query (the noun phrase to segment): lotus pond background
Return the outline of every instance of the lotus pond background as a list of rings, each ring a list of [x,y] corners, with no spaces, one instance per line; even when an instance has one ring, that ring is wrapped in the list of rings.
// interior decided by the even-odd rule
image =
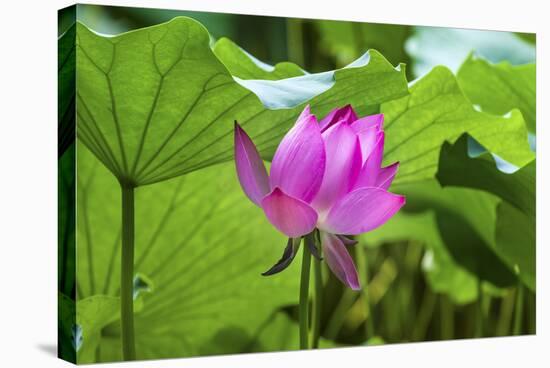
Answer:
[[[384,112],[386,136],[385,162],[400,161],[401,167],[390,190],[407,196],[407,205],[383,227],[359,237],[352,251],[364,287],[359,293],[348,289],[323,269],[321,347],[338,347],[535,333],[535,157],[536,125],[535,86],[535,36],[530,34],[178,11],[80,5],[60,13],[59,183],[60,187],[59,352],[62,357],[84,363],[122,360],[120,341],[120,279],[121,205],[119,180],[130,177],[138,186],[135,192],[136,241],[134,295],[137,358],[152,359],[298,349],[297,311],[300,255],[286,271],[270,278],[259,275],[279,259],[287,241],[242,194],[234,169],[231,134],[235,118],[244,123],[266,161],[307,102],[320,118],[333,108],[350,103],[361,114]],[[284,101],[234,80],[275,80],[333,70],[326,89]],[[162,74],[170,69],[175,54],[181,55],[186,67],[174,68],[156,99],[157,82],[152,82],[155,65]],[[103,36],[169,22],[161,26],[122,35],[116,60]],[[369,51],[367,64],[341,69]],[[153,44],[163,41],[161,57],[154,60]],[[122,131],[116,131],[113,116],[121,123]],[[266,101],[279,105],[267,109]]]

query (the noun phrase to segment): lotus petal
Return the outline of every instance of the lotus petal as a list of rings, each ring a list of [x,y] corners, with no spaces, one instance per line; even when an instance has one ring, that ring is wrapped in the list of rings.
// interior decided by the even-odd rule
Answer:
[[[336,234],[340,234],[357,235],[374,229],[382,225],[394,215],[405,203],[405,197],[391,193],[379,188],[370,187],[368,188],[360,188],[352,191],[335,203],[326,216],[317,226],[321,229]]]
[[[319,126],[314,115],[309,114],[309,109],[307,106],[295,125],[285,136],[279,145],[274,155],[271,168],[270,179],[271,189],[279,188],[289,195],[309,203],[317,193],[321,185],[324,172],[326,158],[324,144]]]
[[[253,142],[242,128],[235,121],[234,135],[236,168],[239,181],[243,190],[250,200],[259,206],[262,199],[270,190],[268,176],[263,162]]]
[[[342,241],[335,235],[322,231],[321,236],[322,248],[325,260],[332,271],[344,284],[354,290],[359,290],[360,286],[356,269],[353,260]]]
[[[285,194],[281,189],[277,187],[268,195],[262,200],[261,204],[268,219],[278,230],[289,237],[296,238],[304,235],[312,231],[315,227],[318,215],[314,209],[305,202],[301,200]]]

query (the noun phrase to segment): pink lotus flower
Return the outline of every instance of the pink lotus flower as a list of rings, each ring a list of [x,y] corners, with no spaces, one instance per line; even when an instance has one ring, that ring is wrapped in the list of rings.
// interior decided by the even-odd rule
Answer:
[[[352,259],[346,248],[352,241],[344,235],[355,235],[370,231],[382,225],[396,213],[405,203],[405,197],[387,191],[396,174],[398,163],[381,168],[384,143],[383,114],[358,118],[350,105],[334,110],[319,122],[310,112],[309,105],[304,109],[293,128],[283,138],[274,155],[269,176],[254,144],[242,128],[235,121],[235,156],[237,173],[241,185],[248,198],[262,209],[272,225],[289,238],[298,238],[319,229],[322,252],[332,272],[345,284],[355,290],[360,288],[356,269]],[[278,272],[289,264],[295,253],[291,251],[293,241],[290,239],[282,260],[268,274]]]

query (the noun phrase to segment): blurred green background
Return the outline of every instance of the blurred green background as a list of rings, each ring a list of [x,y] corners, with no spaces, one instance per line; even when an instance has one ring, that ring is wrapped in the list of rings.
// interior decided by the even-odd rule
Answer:
[[[421,213],[421,209],[434,208],[432,198],[423,198],[395,221],[388,233],[379,232],[362,237],[353,254],[363,278],[369,280],[367,288],[361,294],[345,289],[331,274],[326,277],[322,318],[322,346],[369,345],[389,343],[525,334],[532,334],[536,332],[535,293],[517,281],[499,284],[477,280],[450,258],[457,256],[443,251],[442,243],[452,243],[453,239],[441,239],[430,232],[436,219]],[[319,72],[342,67],[352,62],[370,48],[378,50],[394,65],[405,63],[409,82],[423,76],[436,65],[444,65],[456,73],[471,52],[493,63],[505,61],[515,66],[535,62],[535,35],[504,32],[319,20],[197,12],[84,5],[78,8],[77,19],[100,34],[111,35],[164,22],[178,16],[188,16],[197,20],[207,28],[213,38],[228,37],[259,60],[272,65],[285,61],[294,62],[309,72]],[[182,340],[184,355],[292,349],[297,347],[286,341],[289,337],[296,338],[296,306],[290,298],[252,332],[229,325],[209,341],[210,346],[194,351],[185,347],[185,334],[170,337]],[[116,295],[116,275],[111,278],[109,261],[116,255],[116,247],[96,257],[96,266],[109,276],[105,283],[106,294]],[[158,350],[142,353],[147,357],[169,357],[183,355],[169,342],[165,342],[166,351],[161,348],[163,340],[152,344]],[[116,325],[111,323],[100,332],[100,336],[118,352]],[[85,168],[80,188],[86,188],[86,175],[103,170],[97,162]],[[89,361],[112,360],[112,354],[102,346],[103,351],[97,351]],[[481,266],[491,270],[501,267],[482,263],[493,258],[473,250],[475,257],[480,256]],[[60,19],[60,33],[70,25],[72,15],[65,13]],[[280,283],[284,288],[288,279],[263,279],[255,274],[258,283]],[[457,236],[455,240],[475,246],[479,239],[459,238],[465,234],[448,232]],[[268,259],[275,260],[284,244],[272,244],[275,249]],[[91,197],[113,196],[112,190],[100,194],[96,188]],[[165,184],[169,193],[184,178]],[[93,288],[81,287],[80,295],[94,295]],[[117,244],[117,236],[94,243]],[[102,205],[93,201],[86,204],[99,212]],[[199,213],[204,210],[201,205],[191,203]],[[456,199],[446,198],[447,204],[457,204]],[[433,258],[449,261],[434,265]],[[207,181],[218,192],[222,187]],[[160,318],[174,318],[166,311]],[[150,237],[156,237],[155,229],[149,229]],[[145,315],[158,318],[155,314],[145,310]],[[213,169],[206,169],[204,175],[212,175]],[[261,217],[260,213],[250,212],[252,217]],[[270,232],[265,241],[275,239]],[[469,200],[477,203],[475,193]],[[77,151],[84,157],[90,153]],[[105,221],[98,217],[96,225]],[[396,229],[403,229],[403,238]],[[170,203],[167,193],[164,202]],[[148,187],[142,191],[147,196]],[[443,196],[452,197],[447,191]],[[457,220],[450,227],[464,220]]]

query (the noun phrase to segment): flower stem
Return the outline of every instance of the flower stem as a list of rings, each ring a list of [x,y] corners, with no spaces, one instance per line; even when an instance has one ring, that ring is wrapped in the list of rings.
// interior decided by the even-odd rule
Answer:
[[[513,329],[513,335],[520,335],[522,330],[523,307],[524,301],[524,290],[523,286],[519,280],[516,293],[516,300],[514,320]]]
[[[136,359],[134,336],[133,303],[133,286],[134,262],[134,187],[130,186],[122,185],[122,241],[121,264],[121,330],[123,359],[127,361]]]
[[[308,314],[309,304],[309,286],[310,272],[311,256],[308,248],[304,243],[303,252],[301,275],[301,277],[299,307],[299,317],[300,339],[300,349],[308,349],[308,334],[309,318]],[[309,233],[306,237],[312,236]],[[305,241],[309,241],[307,238]]]
[[[322,299],[322,289],[323,287],[321,261],[315,257],[313,261],[314,265],[315,294],[315,302],[313,306],[313,315],[312,322],[313,320],[312,335],[312,349],[318,349],[319,345],[321,317]]]

